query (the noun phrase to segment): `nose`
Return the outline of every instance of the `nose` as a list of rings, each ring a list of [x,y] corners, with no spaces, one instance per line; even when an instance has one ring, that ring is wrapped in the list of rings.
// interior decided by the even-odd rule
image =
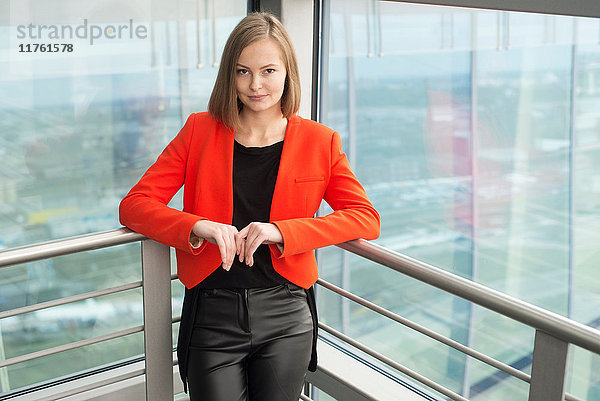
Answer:
[[[250,84],[250,88],[252,91],[256,91],[260,89],[262,86],[261,78],[259,74],[255,74],[252,76],[252,80]]]

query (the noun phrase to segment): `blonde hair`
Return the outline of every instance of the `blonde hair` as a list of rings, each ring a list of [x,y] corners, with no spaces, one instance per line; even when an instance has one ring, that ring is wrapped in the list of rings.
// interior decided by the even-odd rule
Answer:
[[[240,129],[241,123],[239,117],[239,111],[243,105],[238,99],[235,80],[238,60],[243,49],[254,42],[266,39],[273,39],[279,44],[285,68],[287,72],[281,101],[282,113],[288,119],[299,110],[301,92],[297,59],[289,36],[282,24],[274,15],[266,12],[255,12],[249,14],[241,20],[231,33],[225,45],[218,73],[208,105],[208,110],[211,116],[231,129]]]

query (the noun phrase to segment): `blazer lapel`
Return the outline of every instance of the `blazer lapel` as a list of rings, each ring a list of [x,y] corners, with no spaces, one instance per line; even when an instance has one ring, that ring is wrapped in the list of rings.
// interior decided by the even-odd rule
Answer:
[[[214,135],[212,135],[213,144],[206,144],[202,152],[211,152],[203,159],[208,161],[201,166],[200,165],[203,181],[201,185],[204,189],[200,195],[200,202],[210,208],[211,217],[214,217],[216,221],[226,224],[232,224],[233,218],[233,149],[234,135],[233,130],[228,129],[224,125],[217,123]]]
[[[287,218],[286,213],[289,203],[294,202],[294,190],[293,186],[295,165],[298,161],[297,152],[302,151],[302,147],[299,141],[301,139],[298,134],[301,118],[296,115],[292,115],[287,124],[283,147],[277,176],[272,199],[270,213],[270,221],[273,221]]]

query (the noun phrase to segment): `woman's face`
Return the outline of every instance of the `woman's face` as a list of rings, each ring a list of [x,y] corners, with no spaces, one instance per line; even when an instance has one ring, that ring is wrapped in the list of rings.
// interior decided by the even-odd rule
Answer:
[[[238,96],[246,111],[259,112],[281,110],[281,99],[285,85],[286,71],[279,45],[272,39],[265,39],[250,43],[241,53],[236,66],[236,87]]]

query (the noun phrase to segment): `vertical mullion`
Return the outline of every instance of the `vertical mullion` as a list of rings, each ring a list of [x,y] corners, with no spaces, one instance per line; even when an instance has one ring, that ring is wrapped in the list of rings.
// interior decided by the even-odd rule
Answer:
[[[574,267],[574,223],[574,216],[575,210],[574,193],[575,187],[574,183],[575,153],[575,123],[576,105],[577,67],[577,29],[578,31],[577,19],[573,18],[573,40],[571,56],[572,71],[571,78],[570,105],[569,143],[569,175],[568,228],[569,263],[568,270],[568,285],[567,316],[571,319],[573,310],[572,301],[573,297]]]
[[[478,190],[478,151],[479,146],[477,129],[478,125],[478,104],[477,81],[478,77],[477,60],[477,55],[478,43],[477,38],[478,26],[477,11],[471,11],[471,85],[471,122],[471,139],[470,143],[471,167],[471,219],[472,223],[471,232],[472,239],[471,244],[472,262],[472,280],[477,282],[478,262],[478,246],[477,242],[478,234],[479,214],[480,212],[477,194]],[[463,397],[470,398],[470,387],[471,358],[465,358],[465,365],[463,381]],[[476,311],[475,306],[471,302],[469,310],[467,342],[467,346],[471,347],[475,331],[474,315]]]

